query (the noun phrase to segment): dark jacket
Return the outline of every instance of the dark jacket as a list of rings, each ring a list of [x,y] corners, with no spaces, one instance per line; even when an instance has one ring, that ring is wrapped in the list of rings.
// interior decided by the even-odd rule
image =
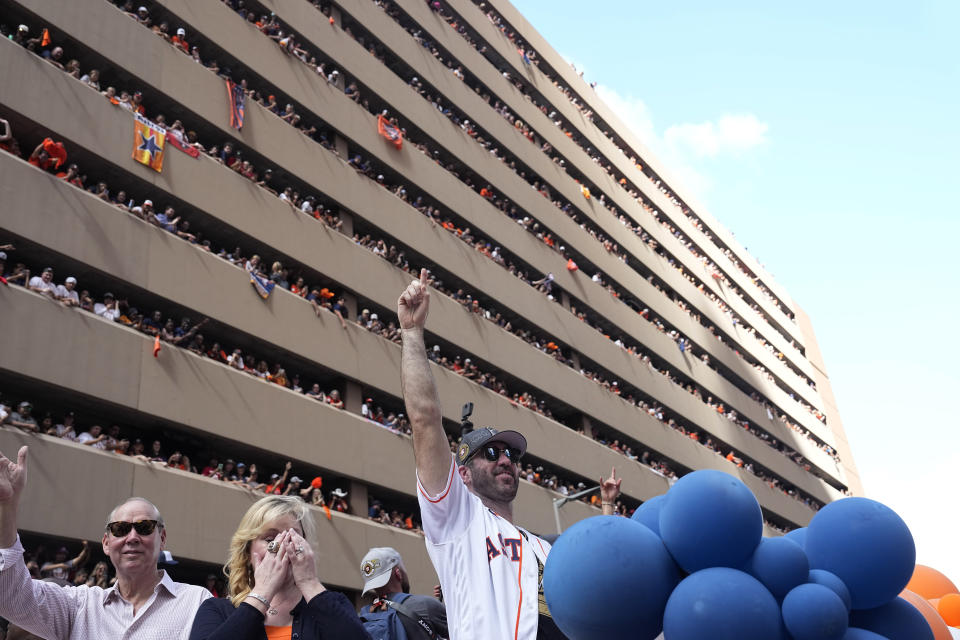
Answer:
[[[348,599],[341,592],[325,591],[312,598],[309,603],[302,599],[293,610],[292,640],[371,640]],[[236,609],[229,599],[207,599],[198,609],[189,640],[267,640],[263,615],[257,608],[243,602]]]

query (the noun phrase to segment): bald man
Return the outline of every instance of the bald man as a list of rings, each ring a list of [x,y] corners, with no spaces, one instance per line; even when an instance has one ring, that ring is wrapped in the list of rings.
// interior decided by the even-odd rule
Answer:
[[[201,587],[174,582],[165,571],[157,569],[158,558],[166,543],[166,532],[162,516],[152,503],[142,498],[130,498],[113,509],[107,519],[102,541],[103,550],[116,568],[117,583],[108,589],[84,586],[62,586],[32,579],[27,571],[16,525],[17,508],[27,479],[28,447],[19,449],[16,463],[0,454],[0,615],[25,631],[50,640],[84,640],[100,638],[136,637],[146,640],[174,638],[188,640],[193,619],[202,601],[213,596]]]

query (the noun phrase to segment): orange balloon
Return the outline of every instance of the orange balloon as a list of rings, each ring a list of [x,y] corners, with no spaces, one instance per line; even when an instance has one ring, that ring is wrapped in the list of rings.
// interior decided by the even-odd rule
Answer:
[[[937,611],[948,626],[960,627],[960,593],[953,593],[942,596],[937,606]]]
[[[943,573],[924,565],[916,564],[914,573],[906,587],[906,589],[915,593],[927,600],[940,598],[947,594],[960,592],[960,590]]]
[[[933,632],[934,640],[953,640],[953,636],[938,612],[921,596],[908,590],[905,590],[899,594],[901,598],[907,601],[917,609],[924,617]]]

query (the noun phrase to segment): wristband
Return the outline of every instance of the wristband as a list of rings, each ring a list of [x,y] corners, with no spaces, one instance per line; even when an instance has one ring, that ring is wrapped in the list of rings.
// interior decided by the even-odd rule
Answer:
[[[259,594],[251,592],[245,598],[252,598],[260,602],[261,602],[268,610],[270,606],[270,602],[263,596]]]

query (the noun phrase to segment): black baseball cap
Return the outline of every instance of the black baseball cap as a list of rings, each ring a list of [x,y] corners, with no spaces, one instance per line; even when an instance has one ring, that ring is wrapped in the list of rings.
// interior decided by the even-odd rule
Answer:
[[[486,444],[492,441],[500,441],[512,448],[517,449],[522,456],[527,448],[527,442],[524,436],[516,431],[510,430],[498,431],[490,427],[486,427],[471,431],[463,436],[457,450],[456,459],[458,465],[464,465],[477,453],[481,451]]]

